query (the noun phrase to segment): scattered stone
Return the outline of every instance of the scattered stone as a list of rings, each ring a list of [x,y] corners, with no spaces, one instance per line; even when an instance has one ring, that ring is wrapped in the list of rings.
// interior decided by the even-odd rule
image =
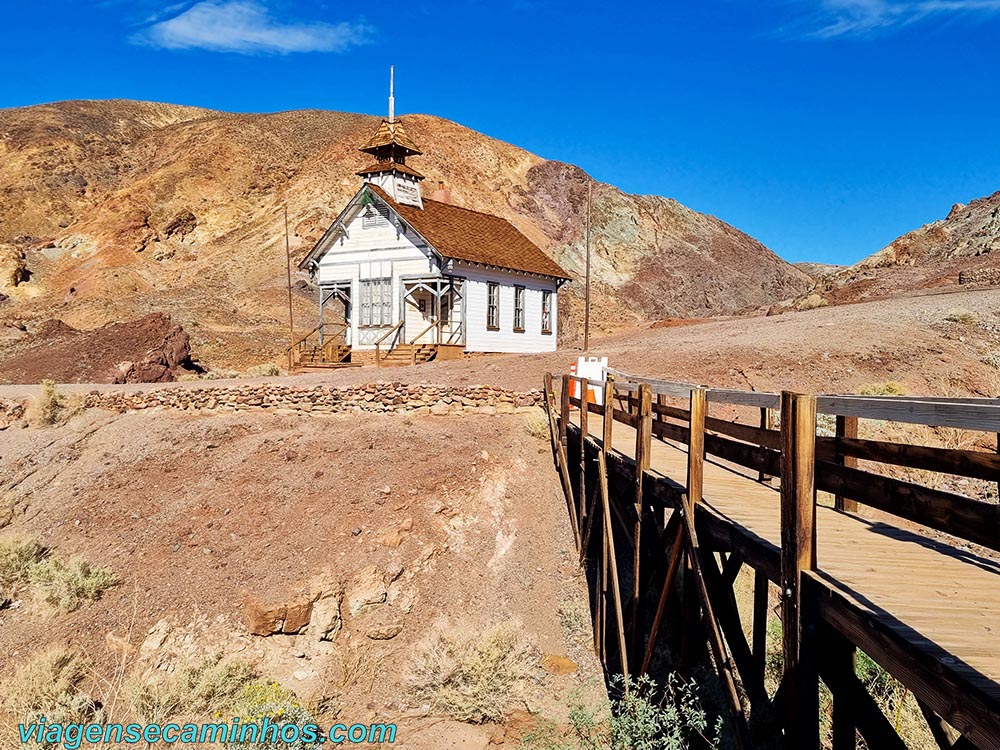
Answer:
[[[386,601],[387,593],[384,574],[372,565],[361,570],[354,579],[347,595],[348,607],[351,616],[355,617],[365,608],[380,605]]]
[[[578,669],[577,663],[567,657],[554,654],[544,654],[541,660],[541,665],[544,670],[556,676],[561,676],[575,673]]]
[[[171,628],[167,620],[161,619],[148,631],[147,636],[140,647],[140,655],[145,656],[151,655],[162,647],[166,640],[171,630]]]
[[[309,631],[318,641],[332,641],[342,626],[341,604],[343,599],[343,592],[337,592],[336,594],[323,597],[313,603]]]
[[[266,604],[254,597],[247,597],[243,603],[243,612],[248,631],[253,635],[262,636],[268,636],[282,632],[284,624],[287,608],[285,604],[273,605]]]
[[[287,604],[285,618],[281,632],[285,634],[296,634],[304,631],[309,624],[311,619],[314,601],[310,598],[302,598]]]
[[[125,657],[130,655],[135,651],[135,647],[130,642],[126,636],[121,636],[113,632],[108,632],[105,637],[106,646],[109,652],[119,657]]]

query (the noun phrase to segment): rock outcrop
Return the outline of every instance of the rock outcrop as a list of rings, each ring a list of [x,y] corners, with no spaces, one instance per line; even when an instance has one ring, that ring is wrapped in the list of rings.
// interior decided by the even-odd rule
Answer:
[[[17,350],[0,363],[0,381],[35,383],[47,378],[60,382],[124,383],[150,383],[175,381],[180,374],[196,370],[191,358],[190,338],[186,331],[167,315],[155,313],[136,320],[113,323],[91,331],[79,331],[58,320],[47,321],[17,340]]]

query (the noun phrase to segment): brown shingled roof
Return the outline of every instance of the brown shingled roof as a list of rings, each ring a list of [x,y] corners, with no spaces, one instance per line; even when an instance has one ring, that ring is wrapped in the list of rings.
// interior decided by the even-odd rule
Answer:
[[[418,155],[422,153],[414,142],[409,137],[400,121],[390,122],[383,120],[376,132],[365,146],[358,150],[372,152],[382,147],[395,144],[407,150],[412,154]]]
[[[487,214],[424,198],[423,209],[396,203],[387,193],[377,186],[369,184],[368,188],[391,207],[439,252],[446,257],[474,264],[564,279],[570,278],[565,271],[522,234],[507,220]]]
[[[424,179],[424,176],[414,169],[404,164],[396,162],[376,162],[357,172],[356,175],[363,176],[385,172],[393,170],[416,177],[418,179]]]

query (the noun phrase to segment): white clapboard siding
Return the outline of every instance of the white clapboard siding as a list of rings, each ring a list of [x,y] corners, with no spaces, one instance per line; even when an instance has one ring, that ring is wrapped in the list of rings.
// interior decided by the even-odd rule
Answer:
[[[423,314],[411,306],[401,309],[403,279],[410,277],[441,276],[440,256],[428,247],[412,230],[400,231],[396,223],[384,217],[366,219],[360,210],[354,217],[345,220],[345,229],[333,241],[319,260],[317,274],[320,285],[349,282],[351,287],[351,344],[358,349],[374,349],[374,341],[381,333],[360,329],[361,315],[360,282],[366,279],[391,278],[392,321],[398,321],[405,315],[405,336],[408,341],[422,332],[433,318],[432,304]],[[555,350],[558,326],[557,281],[513,272],[483,269],[477,266],[456,263],[446,271],[448,275],[467,279],[463,298],[457,302],[453,315],[454,320],[464,319],[467,352],[535,352]],[[500,283],[500,331],[486,330],[488,282]],[[525,332],[514,332],[514,285],[525,287]],[[542,334],[542,291],[551,291],[552,318],[550,334]]]
[[[353,346],[360,349],[374,348],[374,344],[362,344],[359,332],[361,311],[359,282],[363,279],[392,277],[392,319],[400,319],[401,277],[439,274],[438,262],[415,244],[416,237],[411,233],[400,233],[395,225],[385,220],[365,226],[363,216],[359,215],[347,224],[347,230],[319,261],[318,279],[321,285],[349,281],[352,289],[351,321]]]
[[[456,269],[455,273],[466,277],[466,350],[472,352],[526,352],[555,351],[558,321],[557,282],[508,272],[463,268]],[[488,282],[500,283],[500,331],[487,330]],[[523,333],[514,332],[514,285],[525,286],[525,329]],[[543,334],[541,330],[542,290],[552,292],[552,334]]]

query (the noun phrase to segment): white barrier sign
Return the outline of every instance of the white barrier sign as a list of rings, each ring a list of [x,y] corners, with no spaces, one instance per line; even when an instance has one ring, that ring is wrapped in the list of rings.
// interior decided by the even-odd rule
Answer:
[[[581,357],[570,367],[572,375],[590,380],[603,382],[606,378],[606,370],[608,363],[608,357]],[[587,397],[590,402],[602,405],[604,396],[603,389],[594,385],[589,385]],[[580,398],[580,383],[573,382],[571,392],[574,398]]]

